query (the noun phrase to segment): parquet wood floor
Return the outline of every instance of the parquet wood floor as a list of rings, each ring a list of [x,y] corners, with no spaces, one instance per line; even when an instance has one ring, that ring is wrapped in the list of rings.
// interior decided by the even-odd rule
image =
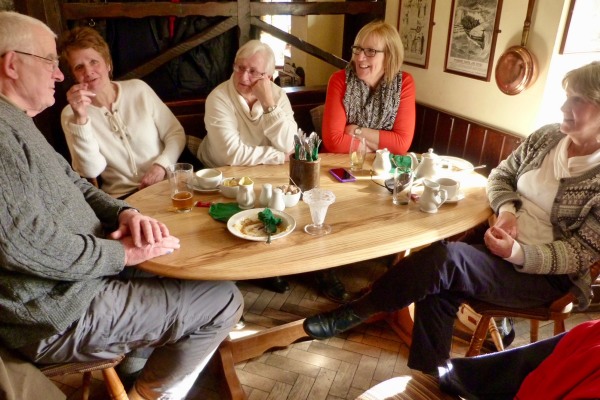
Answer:
[[[340,336],[321,341],[313,340],[296,343],[287,348],[274,350],[252,360],[238,364],[236,370],[249,400],[330,400],[353,399],[372,386],[391,377],[410,374],[407,365],[408,348],[382,320],[362,325]],[[315,289],[314,275],[305,274],[288,277],[292,289],[282,295],[263,289],[258,282],[238,282],[238,286],[244,295],[246,325],[243,329],[232,331],[231,336],[237,336],[300,319],[318,312],[336,307],[336,304],[319,295]],[[366,263],[338,268],[337,273],[349,290],[357,292],[385,271],[388,260],[380,259]],[[207,368],[198,379],[187,399],[219,400],[217,374]],[[71,376],[55,381],[68,396],[68,400],[80,399],[80,376]],[[523,320],[516,323],[517,336],[511,347],[529,343],[529,321]],[[106,395],[100,374],[95,374],[93,383],[91,400],[105,399]],[[600,313],[573,314],[567,321],[567,329],[586,320],[600,318]],[[453,343],[452,356],[462,356],[466,352],[467,344],[457,339]],[[549,337],[552,333],[552,323],[540,325],[540,338]]]

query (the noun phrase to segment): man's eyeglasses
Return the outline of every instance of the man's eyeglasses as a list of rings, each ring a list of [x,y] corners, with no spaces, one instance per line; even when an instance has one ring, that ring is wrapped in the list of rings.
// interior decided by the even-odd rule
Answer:
[[[352,46],[351,49],[353,54],[358,55],[362,52],[364,52],[365,56],[369,57],[373,57],[378,53],[383,53],[386,51],[382,50],[378,50],[370,48],[363,48],[359,46]]]
[[[55,72],[56,70],[59,66],[59,59],[53,59],[40,56],[30,53],[20,51],[16,50],[13,50],[14,52],[19,54],[31,56],[41,60],[52,65],[52,72]]]
[[[242,73],[247,72],[252,78],[257,79],[264,77],[266,74],[266,72],[259,72],[253,68],[249,68],[249,69],[241,67],[241,66],[234,64],[233,68],[236,73]]]

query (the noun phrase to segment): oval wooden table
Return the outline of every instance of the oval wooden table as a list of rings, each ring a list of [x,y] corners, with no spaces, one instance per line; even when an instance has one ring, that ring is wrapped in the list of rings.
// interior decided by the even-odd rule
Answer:
[[[320,187],[333,191],[337,199],[329,208],[325,220],[333,229],[329,235],[318,237],[308,235],[303,228],[312,221],[308,206],[301,201],[295,206],[284,210],[296,220],[296,228],[292,233],[269,244],[241,239],[230,233],[225,223],[214,220],[208,214],[208,207],[195,207],[190,213],[174,213],[171,205],[168,182],[158,183],[130,196],[127,201],[143,213],[154,217],[165,223],[173,235],[181,239],[181,248],[173,253],[143,263],[139,268],[158,275],[184,279],[217,280],[243,280],[302,273],[339,266],[403,252],[461,233],[487,220],[491,214],[484,188],[486,179],[475,172],[462,172],[453,174],[460,182],[465,198],[455,203],[442,205],[436,214],[421,213],[416,202],[399,206],[393,205],[390,192],[372,180],[369,172],[374,155],[368,155],[363,171],[358,172],[356,182],[341,183],[331,176],[328,169],[349,166],[348,154],[320,154]],[[219,350],[230,397],[242,400],[245,396],[235,372],[234,364],[257,356],[274,347],[284,347],[305,336],[301,320],[242,338],[224,341]],[[254,182],[257,200],[263,183],[271,183],[273,187],[288,183],[289,163],[282,165],[262,165],[250,167],[221,167],[224,178],[249,176]],[[204,202],[236,202],[217,193],[195,192],[196,200]],[[401,337],[409,342],[411,327],[407,327]]]

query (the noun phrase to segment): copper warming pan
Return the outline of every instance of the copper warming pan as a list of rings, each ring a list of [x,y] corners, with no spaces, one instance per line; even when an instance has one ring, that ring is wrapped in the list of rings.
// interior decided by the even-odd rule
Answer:
[[[534,6],[535,0],[529,0],[529,2],[520,46],[513,46],[506,50],[500,57],[496,66],[495,77],[498,88],[504,93],[508,95],[516,95],[526,89],[535,82],[538,73],[537,62],[533,54],[525,47],[528,39],[531,22],[531,18]]]

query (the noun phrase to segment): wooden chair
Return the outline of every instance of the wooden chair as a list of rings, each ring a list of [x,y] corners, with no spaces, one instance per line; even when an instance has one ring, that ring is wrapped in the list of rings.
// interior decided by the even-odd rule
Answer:
[[[568,293],[554,301],[546,307],[524,308],[525,309],[501,306],[473,299],[467,301],[466,303],[482,316],[481,317],[471,339],[470,345],[466,355],[467,357],[479,355],[484,341],[485,340],[493,317],[501,317],[526,318],[530,320],[530,342],[537,342],[539,334],[539,321],[554,321],[554,336],[565,331],[565,320],[569,317],[573,307],[573,303],[576,299],[573,294]],[[592,277],[592,282],[596,281],[600,272],[600,262],[596,262],[590,269],[590,273]]]
[[[460,397],[444,393],[440,390],[437,379],[431,376],[415,371],[409,376],[403,376],[391,378],[380,383],[371,388],[357,397],[356,400],[432,400],[436,399],[449,400],[460,399]]]
[[[105,385],[111,400],[129,400],[123,385],[114,368],[117,365],[124,359],[124,354],[117,358],[110,360],[104,360],[96,361],[58,364],[54,364],[40,367],[42,373],[49,378],[73,374],[83,374],[82,391],[82,400],[88,400],[90,392],[91,374],[94,371],[102,371]]]

